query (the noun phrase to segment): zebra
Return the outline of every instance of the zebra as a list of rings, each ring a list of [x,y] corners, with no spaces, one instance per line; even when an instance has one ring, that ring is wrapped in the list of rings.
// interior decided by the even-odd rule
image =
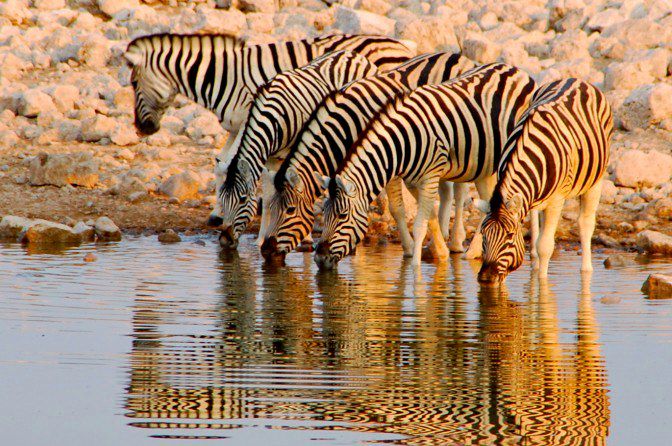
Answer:
[[[535,87],[534,81],[524,72],[506,64],[496,63],[477,68],[446,84],[423,86],[394,100],[371,121],[350,150],[333,178],[323,177],[328,183],[329,197],[324,206],[324,230],[314,258],[321,268],[331,268],[363,238],[368,222],[368,205],[393,177],[399,177],[418,188],[418,209],[413,228],[413,240],[424,240],[440,181],[475,182],[481,198],[490,198],[494,184],[494,172],[499,163],[502,146],[529,104]],[[422,244],[415,243],[411,265],[417,269],[420,265]]]
[[[610,106],[602,92],[591,84],[571,78],[546,84],[536,92],[529,110],[523,115],[507,142],[498,170],[498,181],[490,202],[480,201],[477,205],[487,214],[482,223],[484,256],[478,279],[482,284],[498,284],[522,264],[523,243],[520,222],[532,209],[543,210],[543,225],[537,244],[538,255],[533,261],[533,269],[538,269],[539,278],[547,278],[550,257],[554,249],[554,236],[564,203],[567,198],[579,197],[580,203],[579,223],[582,252],[582,271],[592,271],[591,256],[591,239],[595,225],[595,216],[601,193],[602,178],[608,165],[610,140],[613,132],[613,119]]]
[[[246,119],[256,90],[282,71],[297,68],[326,53],[341,50],[348,50],[362,55],[382,69],[390,69],[414,56],[414,52],[406,43],[386,37],[371,35],[332,35],[302,40],[247,46],[238,38],[223,34],[156,34],[137,38],[130,42],[125,53],[125,58],[131,68],[131,82],[135,97],[135,127],[143,134],[152,134],[160,130],[160,121],[176,95],[180,93],[215,113],[224,129],[231,133],[216,160],[215,171],[217,186],[222,185],[224,164],[230,160],[229,154]]]
[[[447,53],[435,53],[418,56],[393,70],[355,82],[340,90],[329,95],[313,114],[296,143],[274,177],[274,187],[270,195],[264,190],[264,202],[268,216],[262,253],[267,260],[276,257],[283,257],[310,234],[315,219],[314,204],[322,194],[324,188],[320,176],[334,174],[349,148],[366,125],[385,104],[399,93],[410,90],[424,84],[441,83],[454,78],[473,68],[474,63],[462,55]],[[413,241],[408,231],[401,194],[401,180],[394,180],[387,186],[390,210],[395,219],[400,232],[402,245],[407,256],[412,253]],[[462,209],[466,194],[463,187],[459,187],[457,193],[456,216],[451,237],[451,250],[460,251],[464,238],[464,231],[462,221]],[[447,236],[447,227],[452,199],[452,188],[445,182],[440,208],[442,237]]]
[[[377,67],[361,55],[344,50],[327,54],[300,68],[280,73],[258,90],[249,114],[249,118],[242,131],[240,144],[226,172],[226,178],[218,192],[215,208],[209,219],[210,226],[222,226],[221,245],[227,248],[236,248],[239,236],[255,214],[257,204],[256,191],[265,166],[270,172],[276,170],[287,149],[296,139],[304,123],[326,95],[355,80],[377,74]],[[263,233],[263,213],[260,240]],[[267,183],[263,187],[270,188],[273,184]]]

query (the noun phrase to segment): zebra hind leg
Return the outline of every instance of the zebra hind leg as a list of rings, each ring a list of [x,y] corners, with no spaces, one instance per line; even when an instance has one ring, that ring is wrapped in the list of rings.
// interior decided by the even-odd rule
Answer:
[[[425,182],[417,187],[418,192],[417,196],[418,204],[417,202],[418,211],[414,222],[413,233],[413,237],[415,241],[412,262],[412,266],[417,269],[421,266],[422,242],[425,238],[430,217],[436,217],[433,215],[434,206],[438,193],[438,179],[432,179]],[[436,223],[438,223],[438,219],[435,219]]]
[[[448,239],[450,236],[450,220],[451,208],[454,196],[454,183],[445,181],[439,183],[439,195],[440,199],[439,214],[439,222],[444,239]]]
[[[539,279],[547,278],[549,262],[554,250],[555,244],[555,234],[561,215],[564,202],[564,197],[551,203],[549,203],[544,212],[543,225],[539,239],[538,245],[539,265]]]
[[[468,185],[465,183],[454,183],[455,211],[455,217],[453,222],[452,231],[450,235],[450,243],[449,248],[451,252],[464,252],[464,242],[466,238],[466,233],[464,223],[464,206],[468,193]]]
[[[428,223],[429,229],[431,236],[431,246],[433,253],[439,261],[445,261],[449,256],[450,252],[446,244],[441,228],[440,221],[438,217],[439,212],[435,203],[432,207],[432,213]]]
[[[394,219],[398,229],[401,243],[405,257],[411,257],[413,254],[414,241],[408,228],[402,192],[402,181],[400,178],[396,178],[388,183],[386,190],[388,197],[388,204],[390,213]]]
[[[581,246],[582,248],[582,264],[581,271],[592,271],[591,239],[595,228],[596,213],[599,203],[601,194],[602,182],[600,180],[594,185],[584,194],[580,198],[580,209],[578,221],[579,225]]]

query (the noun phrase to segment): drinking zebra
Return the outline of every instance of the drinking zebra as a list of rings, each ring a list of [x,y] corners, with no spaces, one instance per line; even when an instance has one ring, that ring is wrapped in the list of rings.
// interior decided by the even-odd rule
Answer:
[[[364,235],[367,227],[369,203],[377,196],[391,179],[398,176],[418,188],[418,209],[413,228],[413,240],[422,241],[426,235],[428,222],[438,191],[440,181],[475,182],[481,198],[490,198],[494,184],[494,172],[500,161],[502,146],[529,105],[535,85],[533,80],[523,71],[504,64],[491,64],[476,69],[444,85],[423,86],[394,100],[372,120],[348,153],[333,179],[329,180],[329,197],[324,207],[324,227],[322,239],[317,248],[315,258],[320,267],[330,268],[351,251]],[[420,264],[422,244],[418,242],[414,246],[412,265],[417,268]]]
[[[268,216],[262,253],[267,259],[284,256],[310,235],[315,220],[314,205],[324,191],[321,175],[333,175],[360,133],[380,109],[399,93],[406,92],[425,84],[438,84],[459,76],[474,67],[474,63],[458,54],[436,53],[419,56],[391,71],[354,82],[343,89],[328,96],[312,116],[274,178],[275,189],[270,190],[271,194],[264,190],[264,203]],[[389,200],[389,207],[399,229],[403,248],[406,255],[412,254],[413,241],[409,233],[401,193],[401,180],[392,180],[386,189]],[[464,234],[462,219],[462,209],[466,191],[459,188],[457,192],[456,215],[451,236],[451,249],[461,250]],[[442,226],[441,237],[446,236],[452,197],[451,186],[443,187],[440,213]]]
[[[300,68],[280,73],[257,91],[247,122],[242,130],[240,144],[226,171],[226,179],[218,190],[215,208],[209,219],[209,225],[223,227],[220,241],[223,247],[236,248],[239,236],[255,214],[257,204],[256,191],[265,167],[270,171],[276,171],[287,150],[294,142],[313,111],[327,94],[355,80],[377,74],[376,66],[361,55],[347,51],[340,51],[327,54]],[[262,213],[262,226],[258,240],[263,238],[264,217]],[[263,187],[268,189],[273,187],[269,180]]]
[[[521,266],[523,246],[521,221],[532,209],[543,210],[543,224],[537,245],[538,256],[532,266],[539,269],[539,278],[547,277],[549,260],[554,248],[554,238],[564,202],[568,198],[579,197],[580,203],[579,223],[582,252],[582,271],[592,271],[591,256],[591,239],[595,225],[595,216],[601,193],[602,177],[608,164],[610,139],[613,132],[613,121],[611,109],[604,95],[595,86],[576,79],[566,79],[542,86],[535,94],[530,108],[522,117],[508,141],[498,169],[498,182],[490,202],[479,202],[479,206],[487,213],[482,225],[484,255],[483,264],[478,275],[479,283],[496,284],[504,280],[506,275]]]
[[[218,159],[224,162],[228,160],[227,155],[237,138],[239,131],[246,119],[257,88],[265,84],[278,73],[303,66],[315,58],[333,51],[348,50],[362,55],[382,69],[389,69],[411,58],[414,52],[400,41],[381,36],[363,35],[334,35],[302,40],[247,46],[239,39],[226,35],[205,35],[158,34],[137,38],[128,45],[125,56],[132,69],[131,80],[135,95],[135,126],[142,133],[151,134],[159,130],[162,117],[178,92],[215,113],[224,129],[230,133]],[[215,168],[218,187],[221,183],[223,165]]]

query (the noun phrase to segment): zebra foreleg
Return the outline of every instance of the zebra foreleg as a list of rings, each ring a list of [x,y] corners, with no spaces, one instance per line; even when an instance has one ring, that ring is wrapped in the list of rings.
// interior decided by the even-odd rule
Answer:
[[[450,236],[450,243],[449,248],[451,252],[464,252],[464,242],[466,238],[466,233],[464,225],[464,204],[466,200],[468,192],[468,183],[454,183],[455,215]]]
[[[555,234],[560,218],[565,199],[561,197],[548,204],[544,211],[543,224],[538,244],[539,266],[539,279],[547,278],[549,262],[554,250],[555,244]]]
[[[411,257],[413,254],[414,241],[408,228],[402,192],[402,180],[399,178],[395,178],[389,182],[386,188],[388,199],[388,204],[390,213],[394,219],[398,229],[401,243],[405,257]]]
[[[600,180],[590,188],[585,194],[580,197],[580,208],[578,221],[579,225],[581,246],[582,248],[582,264],[581,271],[593,271],[592,263],[591,240],[595,226],[595,220],[597,208],[599,204],[601,193],[602,181]]]
[[[262,208],[259,232],[256,242],[258,248],[260,248],[263,243],[268,225],[268,222],[270,215],[269,205],[270,201],[270,191],[274,189],[273,180],[276,172],[271,172],[266,169],[264,169],[261,176],[262,184]]]
[[[416,269],[420,268],[423,242],[427,232],[429,219],[433,216],[434,206],[438,193],[438,179],[431,179],[417,186],[417,206],[418,210],[415,218],[413,230],[413,239],[415,240],[411,265]],[[438,218],[435,222],[438,223]]]
[[[482,200],[489,201],[492,196],[496,183],[496,175],[492,175],[488,177],[474,181],[479,195]],[[477,229],[466,253],[464,257],[467,259],[474,259],[482,257],[482,248],[483,240],[481,232],[481,226],[484,216],[479,222]]]
[[[540,225],[539,218],[539,212],[541,211],[535,210],[530,211],[530,257],[532,264],[533,269],[538,269],[539,266],[538,261],[538,250],[537,243],[539,235],[539,229]]]
[[[439,222],[444,239],[448,239],[450,235],[450,216],[454,195],[454,189],[455,183],[444,181],[439,183],[439,200],[440,204],[439,209]]]

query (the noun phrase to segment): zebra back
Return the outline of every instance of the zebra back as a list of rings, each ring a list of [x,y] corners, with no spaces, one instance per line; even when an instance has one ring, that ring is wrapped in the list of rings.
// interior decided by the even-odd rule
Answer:
[[[611,108],[604,94],[591,84],[573,78],[553,82],[540,87],[535,93],[533,101],[526,113],[522,116],[507,143],[498,171],[498,183],[495,190],[495,195],[504,199],[515,194],[522,194],[525,215],[529,209],[540,206],[558,191],[569,197],[581,195],[601,179],[609,162],[609,141],[613,133],[613,118]],[[495,204],[501,206],[503,200],[495,200]]]
[[[158,130],[160,119],[175,93],[181,93],[214,112],[226,130],[236,130],[245,120],[255,91],[280,72],[303,66],[313,59],[333,51],[348,50],[362,55],[380,68],[389,69],[413,56],[413,51],[401,42],[387,37],[366,35],[334,35],[301,40],[249,46],[232,36],[216,34],[156,34],[135,39],[127,46],[126,57],[132,64],[135,78],[141,75],[148,78],[140,92],[136,85],[136,120],[139,124],[150,118],[154,121],[152,126],[144,126],[154,131]],[[155,91],[157,84],[171,88],[157,101]],[[143,95],[154,96],[153,100],[143,100]]]

